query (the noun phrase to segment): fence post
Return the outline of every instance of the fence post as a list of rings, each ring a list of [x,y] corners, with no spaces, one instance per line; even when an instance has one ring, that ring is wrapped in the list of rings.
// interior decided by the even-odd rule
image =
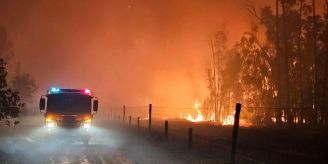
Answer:
[[[130,114],[129,119],[129,127],[131,127],[131,118],[132,118]]]
[[[125,116],[126,108],[124,104],[123,107],[123,119],[122,117],[123,123],[125,123]]]
[[[193,131],[192,133],[192,128],[189,128],[188,133],[188,149],[191,149],[192,147],[193,137],[192,139],[193,136],[192,135]]]
[[[242,104],[238,103],[237,102],[236,107],[234,122],[232,136],[232,141],[231,158],[231,163],[235,163],[236,151],[237,141],[239,126],[239,118],[241,109],[241,105]]]
[[[151,127],[152,115],[152,104],[149,104],[149,131],[151,131]]]
[[[140,117],[138,117],[137,120],[137,126],[139,130],[140,127]]]
[[[169,121],[165,120],[165,138],[168,139],[168,122]]]

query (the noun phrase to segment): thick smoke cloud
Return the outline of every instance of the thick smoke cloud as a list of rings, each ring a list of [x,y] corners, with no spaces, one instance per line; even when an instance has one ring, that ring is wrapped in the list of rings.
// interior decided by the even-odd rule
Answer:
[[[102,107],[125,104],[134,105],[145,105],[149,103],[174,106],[191,106],[196,98],[202,100],[207,95],[206,84],[206,68],[210,62],[211,53],[210,38],[216,31],[225,28],[228,33],[230,44],[239,38],[242,33],[249,28],[250,18],[240,0],[177,1],[146,1],[142,0],[104,1],[86,1],[74,0],[68,1],[46,0],[34,0],[30,1],[0,1],[0,24],[7,29],[15,54],[14,60],[20,62],[23,69],[34,76],[40,88],[38,95],[44,94],[46,89],[52,86],[80,88],[92,88],[102,101]]]

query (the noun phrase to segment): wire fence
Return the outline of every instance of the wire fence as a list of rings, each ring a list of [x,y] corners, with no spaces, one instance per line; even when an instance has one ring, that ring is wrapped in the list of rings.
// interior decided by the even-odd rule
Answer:
[[[269,107],[259,106],[243,106],[243,113],[241,117],[241,126],[264,125],[273,125],[278,122],[283,124],[287,124],[288,122],[292,121],[293,124],[305,125],[310,123],[311,119],[309,116],[309,112],[313,111],[315,109],[309,108],[290,107],[288,108]],[[216,124],[232,124],[235,106],[223,106],[218,115],[213,109],[189,107],[160,106],[152,106],[152,118],[162,120],[183,119],[187,119],[193,121],[203,121],[212,122]],[[112,107],[107,110],[102,111],[103,113],[100,117],[107,118],[120,118],[125,120],[130,116],[132,120],[136,120],[138,117],[142,120],[148,120],[149,116],[149,106],[145,105],[125,105],[127,106]],[[293,119],[288,118],[288,113],[291,118]],[[321,116],[319,113],[319,117]]]
[[[213,146],[213,143],[217,145],[214,146],[220,146],[225,147],[224,150],[229,152],[230,150],[227,145],[231,140],[231,136],[220,135],[220,142],[212,142],[219,136],[208,130],[208,125],[200,124],[195,124],[184,119],[180,119],[193,112],[196,114],[201,108],[181,107],[156,106],[152,106],[150,103],[149,106],[124,106],[120,107],[112,108],[105,113],[101,114],[102,117],[107,117],[107,119],[124,125],[130,127],[136,128],[139,130],[147,130],[153,134],[158,134],[156,135],[170,140],[174,139],[182,142],[188,145],[189,150],[190,149],[195,146],[202,147],[208,147]],[[231,134],[231,128],[229,132],[229,130],[224,134]],[[239,123],[239,117],[238,120]]]
[[[184,144],[186,148],[192,148],[197,147],[197,149],[203,149],[207,151],[219,152],[227,155],[232,154],[233,148],[232,144],[234,139],[233,134],[235,122],[229,128],[222,126],[217,126],[218,124],[214,122],[208,121],[204,123],[194,123],[186,120],[188,114],[190,115],[197,116],[198,111],[203,111],[203,108],[183,107],[159,106],[145,105],[137,106],[127,105],[125,106],[108,108],[110,110],[104,110],[100,117],[130,128],[131,129],[138,129],[138,131],[149,132],[152,134],[156,134],[156,136],[169,141],[173,140],[178,142]],[[239,157],[244,158],[255,163],[260,163],[254,159],[254,154],[246,151],[236,150],[235,154],[238,154]],[[272,110],[280,109],[284,110],[288,109],[293,110],[299,108],[288,108],[284,109],[280,108],[272,107],[243,106],[243,110],[258,109],[262,109],[264,108]],[[225,109],[229,109],[229,112],[235,116],[236,106],[225,106]],[[285,154],[280,152],[280,157],[285,157]],[[278,153],[267,150],[270,153],[276,154]],[[273,159],[276,156],[270,155]]]

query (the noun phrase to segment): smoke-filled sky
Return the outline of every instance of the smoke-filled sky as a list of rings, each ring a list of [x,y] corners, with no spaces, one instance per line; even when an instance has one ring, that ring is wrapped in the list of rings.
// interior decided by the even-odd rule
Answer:
[[[105,107],[124,104],[131,105],[146,105],[150,103],[160,105],[191,107],[195,99],[203,100],[207,94],[206,85],[206,69],[210,63],[211,51],[210,38],[217,31],[225,28],[228,34],[230,44],[239,38],[249,27],[251,19],[244,5],[246,0],[114,0],[91,0],[27,0],[0,0],[0,25],[6,27],[15,55],[11,62],[20,62],[22,70],[32,74],[39,86],[38,96],[46,91],[50,86],[57,86],[65,88],[89,88],[93,90],[102,102]],[[257,0],[255,4],[259,7],[275,2],[274,0]]]

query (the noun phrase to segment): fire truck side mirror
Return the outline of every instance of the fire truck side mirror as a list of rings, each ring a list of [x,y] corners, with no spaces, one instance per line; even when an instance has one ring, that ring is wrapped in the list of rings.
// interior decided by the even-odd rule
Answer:
[[[41,96],[39,104],[40,112],[44,112],[46,107],[46,99],[42,97]]]
[[[96,112],[98,111],[98,100],[94,100],[93,105],[93,111]]]

